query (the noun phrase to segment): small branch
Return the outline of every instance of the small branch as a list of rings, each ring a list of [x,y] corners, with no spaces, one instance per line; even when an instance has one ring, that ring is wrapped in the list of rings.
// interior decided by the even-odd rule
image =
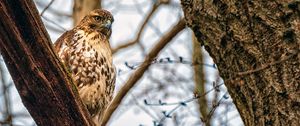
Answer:
[[[185,28],[185,23],[184,19],[181,19],[169,32],[162,37],[159,41],[152,49],[145,59],[143,63],[139,69],[137,69],[120,90],[107,109],[103,117],[101,124],[102,126],[106,125],[113,113],[120,104],[122,100],[126,95],[130,89],[134,86],[139,79],[143,76],[144,72],[148,69],[151,64],[151,62],[168,43],[181,31]]]
[[[47,18],[48,17],[42,16],[41,17],[43,18],[47,21],[53,24],[65,32],[66,31],[68,31],[66,29],[57,23],[53,21],[52,20]]]
[[[41,16],[43,16],[44,12],[53,4],[54,0],[51,0],[49,4],[44,8],[40,15]]]
[[[266,64],[265,64],[260,67],[256,69],[246,71],[237,73],[237,76],[241,76],[246,75],[253,73],[258,72],[262,70],[266,69],[274,65],[278,64],[287,60],[291,58],[300,52],[299,51],[298,49],[297,51],[296,51],[288,56],[282,56],[284,57],[279,60]]]
[[[185,104],[193,101],[196,99],[198,99],[204,97],[209,93],[215,90],[219,90],[220,86],[224,85],[224,83],[223,83],[216,85],[211,89],[200,95],[196,94],[193,98],[191,98],[178,102],[171,103],[167,103],[159,101],[158,103],[153,103],[155,104],[151,103],[148,103],[147,100],[144,100],[144,102],[146,105],[153,106],[169,106],[181,104]]]
[[[205,121],[204,119],[205,123],[209,123],[207,122],[210,121],[212,116],[213,116],[213,115],[217,108],[221,103],[224,99],[228,99],[230,97],[226,96],[228,95],[228,92],[226,92],[218,101],[215,105],[214,104],[211,110],[210,110],[207,116],[206,118],[205,116],[206,120]]]
[[[139,103],[137,98],[132,94],[131,93],[132,97],[132,98],[137,107],[141,109],[142,110],[154,120],[155,120],[158,118],[154,115],[148,110],[143,106],[140,104]]]
[[[5,118],[5,122],[8,124],[12,124],[12,118],[11,120],[12,115],[11,117],[12,111],[11,102],[9,98],[11,98],[10,94],[12,93],[9,92],[9,88],[7,88],[11,85],[9,84],[8,86],[5,82],[4,77],[4,66],[1,62],[0,67],[0,82],[2,85],[2,94],[3,96],[0,95],[2,97],[4,97],[3,103],[4,107],[4,111],[0,113],[4,114],[3,115],[2,117],[7,118],[6,120]]]
[[[171,114],[181,107],[182,106],[183,106],[182,104],[178,104],[177,106],[168,112],[167,113],[163,113],[164,115],[164,117],[160,119],[157,125],[154,126],[163,126],[162,123],[162,122],[168,118],[171,118]],[[185,106],[187,105],[183,105]]]
[[[225,83],[220,83],[222,84],[216,85],[210,90],[204,93],[200,96],[196,96],[180,102],[172,103],[168,103],[160,101],[159,102],[158,104],[149,104],[145,99],[144,103],[147,105],[152,106],[161,106],[172,105],[176,105],[176,107],[167,112],[165,111],[161,112],[165,115],[157,122],[158,121],[154,121],[154,126],[163,126],[162,122],[163,123],[167,118],[172,118],[172,114],[182,106],[186,107],[188,103],[193,101],[197,99],[199,99],[203,97],[212,91],[215,90],[218,92],[220,86],[224,84]],[[216,109],[216,107],[220,105],[222,98],[227,99],[229,98],[225,95],[227,94],[226,92],[216,105],[214,105],[212,109],[209,113],[210,114],[204,115],[207,116],[204,121],[207,125],[207,122],[205,121],[209,121],[210,118]]]
[[[60,11],[62,10],[51,8],[47,8],[47,11],[52,14],[56,16],[62,17],[66,18],[64,17],[69,18],[73,17],[72,16],[71,14],[67,14],[67,13]],[[36,6],[41,7],[39,8],[44,8],[50,4],[48,3],[49,4],[45,4],[45,1],[38,0],[36,1],[35,2]]]
[[[158,4],[156,3],[153,4],[152,8],[147,16],[143,22],[138,32],[137,31],[137,35],[135,39],[119,46],[112,50],[112,52],[113,54],[120,50],[121,49],[126,48],[133,45],[137,43],[139,43],[140,38],[144,30],[146,25],[147,25],[154,13],[159,7],[160,5],[165,4],[167,3],[164,2],[159,2]]]
[[[60,28],[58,28],[48,23],[45,23],[45,26],[47,30],[50,30],[57,33],[61,33],[61,34],[65,32],[66,31]]]
[[[178,64],[194,66],[198,66],[202,65],[204,67],[209,67],[214,69],[218,69],[217,68],[216,64],[213,64],[201,63],[197,61],[195,62],[188,61],[183,59],[183,57],[179,56],[177,61],[177,59],[174,60],[169,57],[157,59],[152,60],[151,64],[155,65],[156,64],[164,65],[171,64]],[[140,67],[143,62],[132,62],[134,63],[125,62],[124,65],[130,70],[135,70]],[[119,74],[124,72],[126,72],[120,69]]]

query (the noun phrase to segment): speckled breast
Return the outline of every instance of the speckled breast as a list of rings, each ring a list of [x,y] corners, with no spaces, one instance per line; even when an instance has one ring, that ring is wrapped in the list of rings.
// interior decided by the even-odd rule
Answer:
[[[94,47],[90,43],[90,41],[100,41],[96,39],[92,39],[96,37],[89,37],[89,35],[83,34],[75,34],[74,41],[73,45],[70,47],[74,47],[69,50],[70,51],[70,55],[69,64],[76,84],[79,88],[83,86],[95,83],[97,81],[105,81],[106,84],[105,87],[109,86],[109,84],[113,84],[114,78],[114,72],[115,74],[114,68],[112,64],[112,61],[107,61],[109,60],[107,55],[103,54],[103,49],[98,49]]]

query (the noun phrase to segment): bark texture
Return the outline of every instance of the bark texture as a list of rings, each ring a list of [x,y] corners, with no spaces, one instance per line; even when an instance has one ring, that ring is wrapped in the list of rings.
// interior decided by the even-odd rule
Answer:
[[[300,125],[300,56],[299,52],[300,46],[300,8],[299,1],[291,0],[278,0],[274,1],[264,0],[260,1],[240,0],[181,0],[187,24],[194,32],[198,40],[210,54],[218,66],[220,73],[224,80],[230,94],[246,126],[267,125],[277,126],[280,125]]]
[[[88,125],[92,124],[86,109],[81,102],[76,89],[66,71],[53,51],[51,42],[34,4],[32,0],[1,0],[0,5],[0,50],[17,89],[25,106],[37,124],[42,126],[51,125],[63,126],[68,125],[77,126]]]

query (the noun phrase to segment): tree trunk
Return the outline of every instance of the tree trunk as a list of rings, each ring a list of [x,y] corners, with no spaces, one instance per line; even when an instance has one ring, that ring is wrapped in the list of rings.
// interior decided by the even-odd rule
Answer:
[[[300,10],[299,1],[291,0],[261,1],[239,0],[182,0],[182,4],[187,24],[195,33],[198,40],[210,54],[218,66],[219,71],[224,80],[230,94],[246,126],[267,125],[287,125],[300,126],[300,56],[299,52],[300,44]]]
[[[78,24],[83,18],[86,15],[91,11],[95,9],[100,9],[101,7],[101,0],[74,0],[73,11],[73,22],[74,26]]]
[[[66,71],[53,51],[51,42],[34,4],[32,0],[1,0],[0,5],[0,50],[17,89],[25,106],[35,121],[37,125],[70,125],[79,126],[92,124],[88,114],[79,97],[76,89]]]
[[[202,64],[203,62],[203,58],[201,46],[199,42],[197,40],[194,34],[192,34],[193,52],[193,63],[198,64],[193,66],[194,72],[195,92],[194,90],[195,95],[199,95],[199,96],[206,93],[205,84],[206,83],[205,76],[204,68]],[[208,106],[206,98],[206,96],[205,96],[198,98],[199,111],[201,116],[200,119],[202,121],[205,123],[205,126],[210,126],[210,119],[208,116]]]

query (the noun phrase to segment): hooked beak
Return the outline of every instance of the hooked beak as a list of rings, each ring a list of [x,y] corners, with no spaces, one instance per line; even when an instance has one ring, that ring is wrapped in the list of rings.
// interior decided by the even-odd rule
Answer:
[[[104,25],[105,28],[110,29],[111,29],[112,24],[113,23],[109,20],[108,19]]]
[[[102,25],[97,31],[105,35],[109,38],[111,35],[111,30],[112,22],[109,20],[108,20],[103,24]]]

